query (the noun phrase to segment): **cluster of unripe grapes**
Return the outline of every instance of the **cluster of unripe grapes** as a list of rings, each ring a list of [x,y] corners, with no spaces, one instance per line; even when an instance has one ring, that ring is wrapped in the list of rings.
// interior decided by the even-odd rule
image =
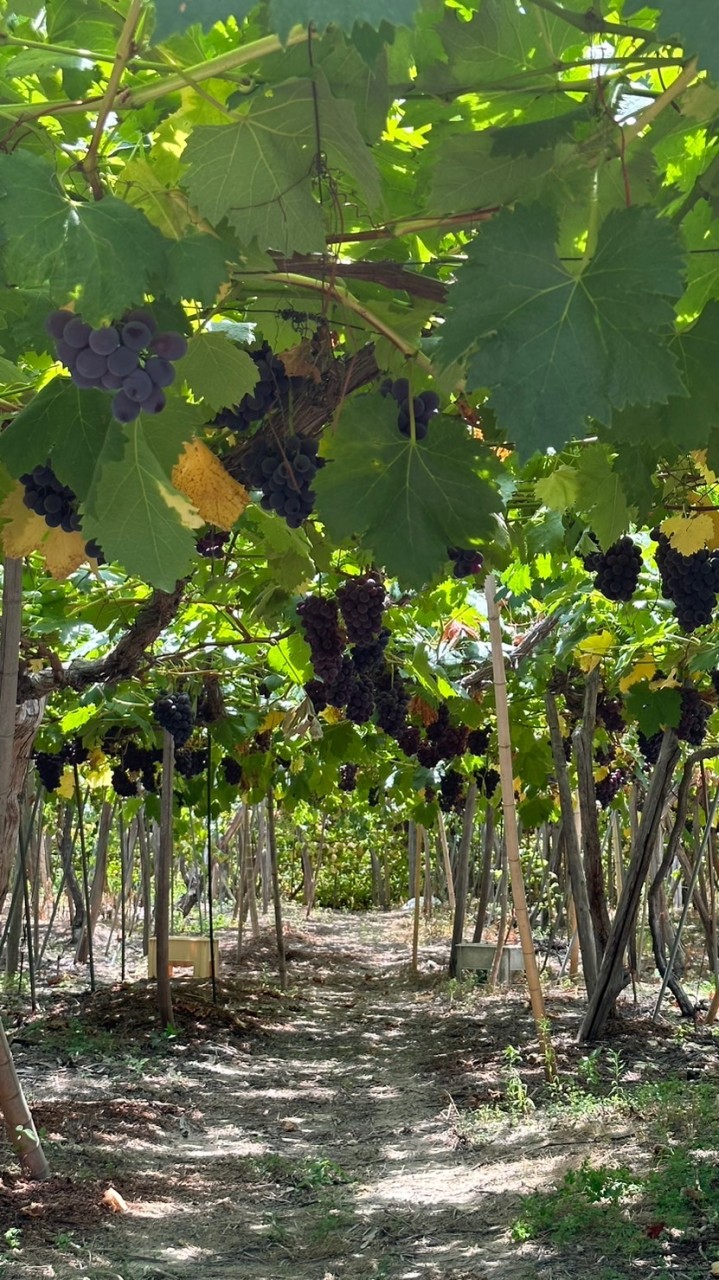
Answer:
[[[187,352],[187,340],[178,332],[157,332],[156,320],[147,309],[128,311],[119,323],[95,328],[84,322],[81,316],[66,310],[52,312],[46,322],[47,333],[54,339],[57,357],[70,371],[73,382],[79,387],[107,390],[113,393],[113,418],[124,425],[134,421],[141,412],[156,414],[164,408],[166,401],[164,391],[176,378],[173,362],[181,359]]]
[[[393,380],[386,378],[380,386],[380,391],[383,396],[392,398],[396,401],[398,408],[397,424],[400,434],[406,437],[411,437],[411,417],[413,412],[416,440],[422,440],[427,436],[428,428],[431,419],[439,410],[440,398],[434,390],[426,390],[415,396],[411,396],[410,382],[405,378]]]
[[[630,537],[624,536],[614,543],[604,552],[597,550],[584,557],[584,568],[595,574],[594,587],[608,599],[614,601],[630,601],[638,584],[642,561],[641,550]]]

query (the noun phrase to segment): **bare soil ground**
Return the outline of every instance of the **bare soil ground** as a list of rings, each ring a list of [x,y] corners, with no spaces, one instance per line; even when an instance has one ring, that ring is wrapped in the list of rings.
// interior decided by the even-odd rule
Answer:
[[[315,920],[288,925],[289,991],[279,994],[270,933],[235,965],[233,938],[223,936],[220,1005],[213,1008],[209,984],[181,978],[174,987],[177,1035],[159,1034],[153,985],[142,982],[102,987],[95,995],[61,986],[45,991],[39,1016],[17,1015],[12,1050],[54,1173],[50,1183],[27,1183],[5,1147],[0,1162],[0,1275],[17,1280],[342,1280],[558,1280],[600,1273],[580,1243],[560,1250],[537,1240],[514,1244],[511,1228],[529,1191],[551,1186],[587,1158],[652,1160],[651,1137],[631,1112],[552,1117],[550,1112],[481,1121],[506,1095],[506,1045],[521,1053],[520,1077],[529,1094],[541,1099],[545,1078],[522,985],[508,993],[456,992],[442,980],[448,947],[425,930],[419,977],[408,971],[410,920],[401,913],[355,916],[321,912]],[[718,1074],[714,1041],[701,1031],[679,1038],[670,1024],[652,1024],[640,1006],[617,1029],[614,1041],[627,1080]],[[560,1070],[571,1077],[582,1053],[573,1043],[583,1004],[567,987],[548,992]],[[631,1275],[698,1275],[717,1234],[692,1258],[670,1253],[632,1269]],[[465,1120],[479,1116],[469,1143]]]

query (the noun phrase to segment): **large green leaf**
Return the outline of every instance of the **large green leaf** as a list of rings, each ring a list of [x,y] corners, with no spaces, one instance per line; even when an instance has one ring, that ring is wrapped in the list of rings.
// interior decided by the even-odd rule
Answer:
[[[110,396],[100,391],[80,389],[69,378],[57,377],[48,383],[15,418],[0,436],[0,460],[15,478],[49,459],[60,480],[71,487],[80,497],[84,497],[96,475],[97,458],[101,454],[108,458],[121,456],[124,445],[124,430],[112,417]]]
[[[498,422],[523,455],[564,444],[571,436],[584,434],[588,417],[610,424],[613,410],[632,403],[650,404],[684,392],[667,339],[674,314],[671,302],[682,290],[682,252],[674,229],[643,208],[611,213],[600,230],[596,252],[584,267],[573,275],[555,253],[557,222],[549,210],[536,206],[503,213],[485,227],[469,249],[450,294],[450,309],[439,348],[445,364],[468,355],[468,385],[490,389]]]
[[[99,542],[108,560],[117,560],[127,571],[164,590],[171,590],[177,580],[187,573],[194,550],[191,511],[186,499],[175,489],[147,440],[141,420],[129,428],[122,455],[118,457],[110,447],[97,458],[97,477],[86,498],[82,515],[84,535]]]
[[[51,168],[40,156],[20,151],[0,155],[0,228],[3,238],[3,254],[8,281],[23,287],[47,285],[54,301],[62,305],[74,294],[79,310],[90,324],[118,318],[127,307],[142,300],[152,276],[162,271],[165,240],[141,212],[108,194],[101,202],[73,203],[65,197]]]
[[[312,23],[319,32],[332,23],[350,33],[358,21],[377,29],[384,23],[396,25],[410,25],[420,0],[365,0],[359,12],[356,0],[270,0],[269,13],[271,26],[284,40],[293,26],[299,24],[306,26]],[[257,0],[155,0],[156,20],[154,39],[158,43],[196,23],[206,28],[233,16],[240,24],[257,5]]]
[[[632,685],[625,698],[626,709],[630,718],[636,721],[641,732],[649,738],[665,727],[675,727],[679,724],[681,698],[678,690],[674,688],[654,688],[645,680]]]
[[[484,132],[449,135],[439,152],[432,157],[436,160],[432,174],[432,183],[427,204],[427,213],[439,215],[506,204],[519,198],[527,202],[536,199],[552,168],[552,152],[541,151],[529,157],[493,152],[491,140]]]
[[[256,239],[261,248],[272,248],[286,253],[324,249],[323,211],[315,196],[314,181],[317,140],[315,105],[312,81],[296,78],[278,86],[270,94],[258,96],[236,124],[195,128],[183,156],[188,166],[183,182],[193,203],[215,227],[227,218],[245,245]],[[371,209],[380,203],[380,185],[372,157],[358,129],[352,104],[333,97],[322,72],[317,70],[314,81],[320,120],[321,147],[329,162],[354,181],[358,191]]]
[[[240,349],[223,333],[203,332],[193,336],[190,340],[187,353],[177,365],[178,376],[188,384],[195,395],[204,399],[209,406],[216,409],[237,404],[245,394],[250,394],[258,381],[258,373],[255,363],[247,352]]]
[[[335,436],[327,444],[328,465],[316,476],[317,509],[331,536],[350,545],[359,539],[389,571],[410,587],[422,587],[446,562],[448,545],[466,545],[467,541],[491,537],[497,526],[492,516],[500,507],[499,495],[479,473],[479,463],[473,444],[461,422],[438,417],[431,423],[427,439],[414,444],[396,430],[396,405],[375,394],[352,399],[343,410]]]
[[[583,451],[579,458],[578,469],[580,480],[579,508],[587,517],[600,545],[605,549],[628,530],[631,518],[621,478],[613,468],[605,450],[601,445],[594,445]]]
[[[166,268],[162,278],[163,290],[168,298],[178,302],[184,299],[196,300],[205,305],[210,305],[215,302],[220,287],[228,278],[227,258],[228,250],[221,240],[206,234],[192,234],[168,244],[166,254]]]

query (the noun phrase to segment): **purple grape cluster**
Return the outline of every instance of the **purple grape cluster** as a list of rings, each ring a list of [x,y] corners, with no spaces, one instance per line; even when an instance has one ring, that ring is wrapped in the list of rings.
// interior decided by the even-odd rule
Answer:
[[[81,523],[77,509],[78,497],[70,487],[61,483],[48,463],[34,467],[32,472],[22,474],[20,480],[25,488],[23,503],[36,514],[42,517],[50,528],[60,528],[67,533],[81,532]],[[105,563],[105,558],[101,548],[94,539],[85,543],[85,554],[100,564]]]
[[[156,698],[153,704],[153,713],[156,721],[160,727],[170,733],[174,740],[176,748],[180,748],[187,742],[191,735],[193,726],[192,710],[189,696],[184,692],[172,694],[166,693]]]
[[[238,786],[242,783],[243,777],[243,771],[242,766],[237,760],[230,756],[227,756],[222,759],[221,764],[227,784],[231,786]]]
[[[624,536],[609,547],[606,552],[596,551],[585,557],[583,562],[585,569],[596,574],[593,586],[611,601],[629,601],[635,592],[639,579],[642,563],[641,550],[630,537]]]
[[[228,535],[225,531],[209,531],[199,537],[196,542],[196,549],[199,555],[205,558],[212,559],[222,559],[224,556]]]
[[[149,310],[130,310],[118,324],[93,328],[78,315],[66,310],[54,311],[46,320],[46,330],[54,340],[58,359],[69,369],[73,382],[81,388],[97,388],[113,392],[113,418],[124,425],[134,421],[141,412],[156,414],[166,406],[164,389],[174,381],[175,373],[172,362],[181,359],[187,351],[187,340],[178,332],[157,332],[157,324]]]
[[[55,791],[59,785],[64,772],[65,762],[61,753],[34,752],[35,766],[42,785],[48,793]]]
[[[180,775],[188,780],[200,775],[207,769],[209,762],[209,756],[206,748],[194,749],[183,748],[176,751],[175,756],[175,768]]]
[[[679,724],[676,731],[678,738],[694,746],[700,746],[706,735],[707,723],[713,709],[701,696],[695,687],[691,684],[685,684],[681,690],[680,717]]]
[[[597,802],[602,809],[608,807],[625,784],[627,780],[627,774],[624,769],[618,768],[610,771],[602,778],[595,783],[595,793]]]
[[[475,576],[481,572],[484,562],[484,558],[477,550],[451,547],[447,551],[448,558],[453,562],[453,576],[458,579],[462,579]]]
[[[289,378],[282,362],[274,353],[266,340],[262,345],[247,352],[254,362],[259,376],[256,384],[251,393],[247,393],[236,406],[223,408],[213,421],[213,425],[223,427],[234,432],[242,432],[266,416],[275,403],[281,403],[287,396],[293,385],[302,382],[301,378]]]
[[[475,771],[475,778],[477,782],[479,792],[482,793],[489,799],[493,796],[501,781],[499,772],[492,767],[483,767]]]
[[[318,441],[293,435],[276,444],[259,436],[242,461],[242,477],[248,488],[261,490],[260,506],[267,511],[272,511],[282,516],[290,528],[299,528],[314,509],[315,496],[312,486],[317,470],[324,466],[324,459],[318,457]]]
[[[487,728],[471,730],[467,737],[466,749],[472,754],[476,756],[484,756],[488,748],[491,736],[491,731]]]
[[[440,782],[439,808],[444,812],[461,811],[465,796],[463,775],[453,769],[448,769],[444,774]]]
[[[410,385],[408,379],[401,378],[394,381],[385,378],[380,387],[380,391],[383,396],[391,396],[398,404],[398,414],[397,425],[401,435],[411,438],[410,395]],[[416,440],[423,440],[427,435],[430,420],[439,410],[440,398],[434,390],[426,390],[412,397],[412,408],[414,416],[415,436]]]
[[[346,704],[345,710],[346,718],[353,723],[360,725],[369,722],[374,714],[375,706],[375,695],[372,681],[367,675],[360,675],[356,674]]]
[[[407,711],[409,703],[409,695],[401,675],[387,666],[374,677],[374,691],[377,722],[380,728],[392,738],[397,739],[403,734],[407,727]]]
[[[647,738],[640,730],[638,733],[638,744],[639,750],[646,764],[652,766],[656,764],[658,760],[663,739],[663,733],[661,730]]]
[[[336,599],[329,597],[307,596],[299,602],[297,609],[304,635],[310,648],[312,666],[317,677],[331,685],[337,678],[341,669],[344,647],[344,635],[340,626],[339,611]]]
[[[371,645],[381,632],[385,598],[385,587],[379,575],[369,573],[361,576],[348,578],[336,593],[340,609],[350,643],[361,646]]]
[[[682,630],[691,634],[697,627],[709,624],[712,620],[719,590],[719,552],[704,550],[685,556],[674,548],[665,534],[658,529],[652,529],[652,536],[658,544],[656,552],[656,562],[660,573],[663,595],[673,602],[675,615]]]
[[[346,763],[340,767],[338,785],[340,790],[350,792],[356,789],[356,782],[358,767],[356,764]]]

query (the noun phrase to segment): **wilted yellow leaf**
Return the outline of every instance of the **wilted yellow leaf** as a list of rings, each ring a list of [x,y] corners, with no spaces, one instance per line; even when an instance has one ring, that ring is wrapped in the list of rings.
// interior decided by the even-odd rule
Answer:
[[[190,500],[205,521],[223,530],[230,530],[249,504],[249,495],[246,489],[231,477],[219,460],[200,440],[194,439],[184,444],[184,449],[172,472],[172,481],[176,488]]]
[[[336,724],[343,720],[342,712],[338,709],[333,707],[328,707],[319,714],[319,718],[330,724]]]
[[[280,726],[283,722],[285,718],[285,713],[280,710],[274,710],[267,713],[260,725],[260,732],[270,731]]]
[[[624,677],[619,681],[619,688],[622,693],[626,693],[633,685],[642,681],[650,681],[654,675],[656,670],[656,665],[650,657],[644,656],[639,658],[636,663]]]
[[[714,471],[709,467],[707,459],[708,451],[706,449],[693,451],[691,455],[705,480],[710,484],[716,483],[717,477]]]
[[[112,779],[112,765],[101,748],[95,748],[90,751],[86,765],[84,775],[90,788],[94,789],[109,786]]]
[[[591,672],[615,645],[615,636],[607,630],[602,631],[588,636],[576,647],[575,654],[579,667],[586,672]]]
[[[688,556],[708,546],[712,541],[714,534],[714,522],[708,513],[701,512],[685,516],[677,515],[663,521],[660,527],[662,532],[666,534],[674,548],[682,554]]]
[[[68,534],[58,528],[49,531],[38,550],[45,559],[48,570],[54,578],[61,580],[66,578],[88,560],[85,550],[85,541],[82,535],[78,533]]]

